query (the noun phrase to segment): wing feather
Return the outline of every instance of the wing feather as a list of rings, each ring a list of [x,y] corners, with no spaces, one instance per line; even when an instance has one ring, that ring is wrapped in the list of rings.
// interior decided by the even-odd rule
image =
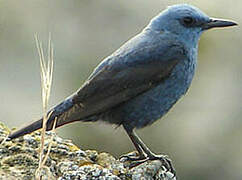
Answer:
[[[111,63],[107,63],[106,65],[103,65],[95,75],[90,77],[86,82],[78,91],[73,97],[74,104],[80,104],[82,107],[78,113],[78,114],[82,115],[78,118],[86,117],[104,112],[109,109],[132,98],[141,94],[159,84],[165,79],[169,76],[173,69],[176,65],[181,60],[184,55],[184,51],[183,48],[175,44],[170,45],[165,48],[154,46],[133,51],[133,53],[128,55],[131,61],[129,62],[126,61],[126,56],[121,57],[117,56],[111,57]],[[151,54],[156,54],[155,56]]]

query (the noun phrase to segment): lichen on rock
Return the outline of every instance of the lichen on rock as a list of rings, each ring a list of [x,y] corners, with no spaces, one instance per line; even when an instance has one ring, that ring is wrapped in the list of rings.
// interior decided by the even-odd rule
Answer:
[[[101,180],[138,180],[142,179],[146,180],[174,180],[177,178],[170,172],[168,172],[160,160],[148,161],[132,168],[128,168],[125,164],[108,153],[104,152],[100,153],[94,150],[82,150],[79,148],[69,140],[63,139],[51,132],[46,133],[45,149],[47,149],[53,135],[53,137],[51,149],[45,165],[45,168],[41,174],[43,174],[42,179],[75,180],[75,179],[92,180],[100,179]],[[40,140],[40,131],[37,131],[31,134],[9,141],[3,141],[6,138],[10,131],[4,124],[0,123],[0,137],[2,141],[0,147],[0,179],[3,180],[15,179],[24,180],[35,179],[35,172],[38,167]]]

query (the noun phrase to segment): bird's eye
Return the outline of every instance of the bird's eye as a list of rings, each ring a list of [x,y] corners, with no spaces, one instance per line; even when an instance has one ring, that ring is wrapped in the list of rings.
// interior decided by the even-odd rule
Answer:
[[[193,26],[191,25],[195,24],[195,22],[196,22],[194,18],[190,17],[185,17],[182,19],[182,23],[186,26]]]

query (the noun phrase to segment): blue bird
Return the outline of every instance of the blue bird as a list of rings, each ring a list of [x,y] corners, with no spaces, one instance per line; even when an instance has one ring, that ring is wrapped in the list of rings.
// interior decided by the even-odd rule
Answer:
[[[151,124],[166,114],[172,107],[187,91],[192,81],[197,65],[198,44],[201,34],[206,30],[218,27],[237,26],[235,22],[211,18],[197,8],[193,6],[185,4],[177,4],[169,7],[151,20],[149,24],[137,35],[128,41],[112,54],[103,60],[96,68],[79,90],[58,105],[50,110],[51,114],[47,122],[47,130],[53,129],[54,119],[57,118],[56,127],[73,122],[78,121],[84,122],[101,120],[113,124],[122,125],[127,133],[139,154],[139,157],[128,157],[128,159],[138,163],[148,160],[160,159],[172,166],[169,160],[164,156],[154,154],[142,141],[133,130],[137,128],[142,128]],[[41,119],[9,135],[10,140],[42,128],[42,119]]]

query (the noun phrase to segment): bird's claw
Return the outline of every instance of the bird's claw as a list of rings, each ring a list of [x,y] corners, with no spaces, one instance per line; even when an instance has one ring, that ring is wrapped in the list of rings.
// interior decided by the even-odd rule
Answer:
[[[161,164],[167,169],[165,170],[171,172],[175,177],[176,173],[176,172],[172,164],[172,162],[168,157],[167,155],[153,155],[153,154],[149,156],[143,156],[145,155],[139,156],[138,153],[132,152],[133,153],[128,153],[130,154],[123,155],[119,158],[121,162],[125,163],[125,167],[131,168],[130,169],[150,160],[159,160],[163,163]]]
[[[171,158],[170,160],[167,155],[153,155],[149,157],[149,160],[159,160],[161,161],[163,166],[165,167],[167,171],[171,172],[174,176],[176,175],[176,171],[172,164]]]
[[[124,165],[124,166],[129,168],[130,169],[139,165],[147,161],[148,159],[148,157],[143,155],[140,155],[136,152],[131,152],[131,153],[123,155],[118,159],[125,164]]]
[[[147,159],[147,157],[142,155],[141,156],[136,152],[131,152],[131,153],[123,155],[118,159],[122,162],[131,161],[138,161],[142,160]]]

